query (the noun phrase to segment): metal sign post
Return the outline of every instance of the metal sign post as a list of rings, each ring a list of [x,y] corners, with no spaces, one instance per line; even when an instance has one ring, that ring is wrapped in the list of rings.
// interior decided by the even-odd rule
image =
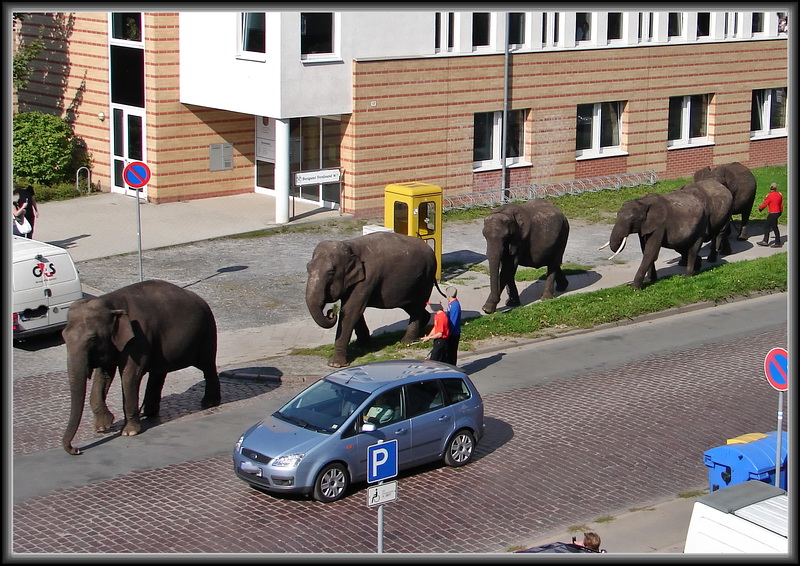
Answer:
[[[132,188],[136,189],[136,196],[135,194],[136,206],[137,234],[138,246],[138,257],[139,281],[143,281],[142,258],[141,231],[140,200],[139,193],[141,188],[149,182],[151,175],[149,167],[143,162],[136,161],[126,165],[123,171],[123,177],[125,182]]]
[[[397,439],[386,442],[379,439],[378,443],[367,448],[367,477],[368,483],[379,482],[377,486],[368,488],[368,506],[378,505],[378,526],[377,553],[383,553],[383,503],[395,500],[397,482],[391,482],[385,485],[383,480],[390,479],[398,474],[397,450]]]
[[[788,352],[782,348],[773,348],[767,353],[764,363],[764,368],[766,377],[769,382],[779,393],[778,398],[776,452],[775,486],[780,487],[782,440],[783,400],[783,391],[787,390],[788,386]]]

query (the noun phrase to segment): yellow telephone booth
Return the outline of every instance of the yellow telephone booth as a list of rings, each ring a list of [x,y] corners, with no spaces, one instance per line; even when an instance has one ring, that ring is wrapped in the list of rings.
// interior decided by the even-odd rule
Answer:
[[[418,182],[406,182],[387,185],[385,189],[385,209],[384,226],[398,233],[419,237],[431,246],[435,253],[437,264],[436,278],[441,280],[442,254],[442,188],[435,185]]]

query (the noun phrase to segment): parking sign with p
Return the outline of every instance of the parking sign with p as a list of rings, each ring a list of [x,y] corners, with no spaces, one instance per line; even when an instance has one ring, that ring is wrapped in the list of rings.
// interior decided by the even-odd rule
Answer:
[[[397,440],[386,441],[367,447],[367,479],[368,483],[372,483],[382,481],[396,476],[398,472],[398,463],[397,459],[398,445]]]

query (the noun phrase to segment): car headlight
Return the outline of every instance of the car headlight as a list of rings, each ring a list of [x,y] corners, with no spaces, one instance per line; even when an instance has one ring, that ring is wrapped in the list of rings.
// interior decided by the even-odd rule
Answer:
[[[293,454],[287,454],[273,459],[270,464],[275,467],[283,467],[292,468],[297,467],[301,461],[305,456],[305,453],[295,453]]]
[[[239,438],[235,444],[235,451],[236,453],[240,453],[244,437],[243,433]]]

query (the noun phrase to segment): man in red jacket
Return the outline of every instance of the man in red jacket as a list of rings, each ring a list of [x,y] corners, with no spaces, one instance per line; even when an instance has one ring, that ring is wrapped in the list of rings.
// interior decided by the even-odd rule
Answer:
[[[446,308],[447,301],[443,298],[440,302],[440,309],[434,314],[434,325],[429,333],[421,338],[422,343],[433,339],[434,344],[429,356],[429,360],[447,362],[448,349],[449,321]]]
[[[777,190],[778,186],[776,183],[771,183],[770,190],[763,202],[759,207],[759,211],[763,211],[765,207],[768,208],[768,215],[766,219],[764,235],[763,240],[758,242],[758,245],[764,246],[768,245],[770,231],[774,233],[775,239],[770,247],[777,248],[782,247],[782,243],[778,226],[778,219],[781,215],[783,210],[783,201],[782,194]]]

